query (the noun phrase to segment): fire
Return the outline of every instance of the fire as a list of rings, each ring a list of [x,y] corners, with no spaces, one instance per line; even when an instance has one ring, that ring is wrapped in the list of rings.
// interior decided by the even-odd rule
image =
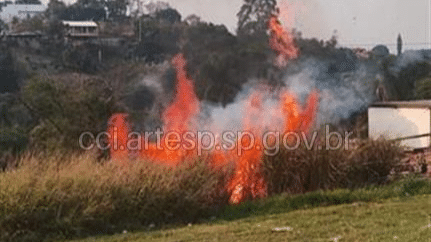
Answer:
[[[187,74],[185,70],[186,65],[186,61],[182,54],[178,54],[173,58],[172,63],[176,70],[177,75],[176,76],[177,80],[176,90],[177,94],[172,104],[167,108],[163,114],[163,121],[165,125],[165,129],[168,131],[173,131],[181,133],[189,131],[192,126],[193,119],[199,112],[199,102],[197,96],[195,95],[193,81],[187,78]]]
[[[283,132],[300,131],[307,132],[311,127],[314,121],[315,115],[317,110],[318,98],[319,97],[318,92],[315,90],[310,93],[304,109],[305,110],[301,110],[297,102],[295,95],[286,91],[282,95],[282,100],[281,109],[285,116],[285,123]]]
[[[267,196],[267,186],[260,169],[264,156],[263,135],[266,129],[261,124],[264,117],[269,113],[283,113],[284,125],[279,132],[298,131],[308,131],[313,122],[317,108],[318,92],[312,92],[309,96],[305,108],[301,109],[294,94],[287,91],[282,92],[279,98],[279,105],[272,110],[264,110],[263,101],[269,90],[257,90],[247,99],[246,114],[243,118],[243,131],[248,134],[240,138],[236,137],[237,146],[247,147],[243,150],[234,149],[225,151],[218,149],[213,149],[209,155],[210,163],[215,167],[225,166],[232,160],[235,166],[235,171],[226,188],[231,195],[230,202],[234,204],[240,203],[247,199],[261,198]],[[180,139],[181,137],[170,137],[170,131],[174,131],[180,135],[192,131],[196,131],[194,121],[199,112],[199,103],[194,91],[192,80],[188,79],[185,70],[185,61],[182,55],[176,55],[172,63],[176,66],[177,74],[177,90],[176,95],[172,103],[163,113],[164,127],[165,132],[159,144],[152,143],[142,149],[139,154],[140,158],[174,166],[187,159],[197,158],[197,149],[185,149],[181,147],[173,150],[169,148],[175,146],[172,142]],[[114,160],[123,161],[128,159],[128,151],[112,149],[112,147],[126,147],[128,127],[125,114],[115,114],[110,120],[111,125],[108,131],[112,136],[118,139],[118,145],[111,141],[111,155]],[[177,145],[182,145],[180,140]]]
[[[273,14],[270,18],[268,22],[268,28],[270,32],[269,43],[270,47],[276,52],[277,56],[275,63],[275,65],[281,68],[286,66],[288,61],[297,58],[299,54],[299,52],[294,42],[294,38],[290,33],[286,31],[277,16]]]
[[[254,91],[249,97],[245,108],[246,114],[243,118],[243,132],[249,134],[242,137],[236,137],[236,147],[248,147],[244,149],[239,149],[222,150],[220,144],[216,144],[214,148],[207,154],[213,167],[221,167],[233,162],[236,170],[225,188],[231,195],[230,202],[234,204],[240,203],[247,199],[261,198],[267,196],[267,186],[261,171],[262,162],[265,156],[264,152],[263,137],[268,125],[262,125],[269,115],[279,117],[283,120],[283,124],[279,126],[271,123],[269,128],[278,128],[278,132],[307,131],[312,127],[317,110],[318,94],[315,90],[309,95],[305,108],[301,108],[294,94],[283,90],[276,98],[278,105],[268,107],[263,104],[268,97],[270,92],[268,88],[261,88]],[[195,93],[193,81],[188,78],[185,68],[186,62],[182,54],[177,54],[171,62],[176,69],[176,92],[172,104],[167,107],[162,116],[164,124],[164,132],[160,143],[152,143],[137,152],[140,158],[168,165],[175,166],[187,159],[197,158],[198,154],[197,147],[190,149],[185,149],[183,139],[186,132],[196,132],[196,120],[200,110],[200,105]],[[272,16],[267,25],[271,31],[270,45],[278,54],[277,62],[280,66],[285,65],[287,61],[298,57],[298,51],[290,34],[283,29],[276,16]],[[113,160],[124,161],[128,159],[128,151],[113,149],[113,146],[126,147],[129,128],[125,114],[115,114],[110,120],[109,134],[118,139],[118,144],[111,143],[111,155]],[[273,143],[274,139],[269,139],[269,143]],[[178,147],[171,150],[172,145]],[[174,131],[177,135],[168,133]]]
[[[248,101],[247,111],[247,115],[244,119],[244,130],[253,134],[253,137],[246,136],[246,139],[240,140],[242,147],[252,147],[249,149],[245,150],[243,154],[236,153],[236,170],[234,175],[228,185],[228,190],[231,194],[230,203],[237,204],[248,198],[257,198],[266,196],[266,185],[260,171],[260,166],[263,158],[263,154],[261,140],[261,127],[257,126],[256,124],[260,123],[260,118],[264,111],[262,105],[262,93],[256,92],[253,93]]]
[[[174,141],[170,142],[169,141],[178,139],[178,137],[171,137],[177,134],[181,137],[188,131],[193,131],[195,126],[193,122],[199,112],[199,102],[194,90],[193,81],[187,78],[187,74],[185,69],[186,65],[186,61],[181,53],[172,58],[172,63],[176,70],[176,77],[177,81],[176,86],[176,94],[171,105],[167,107],[162,116],[164,124],[164,134],[161,140],[166,142],[162,142],[158,148],[156,144],[152,144],[146,149],[142,149],[141,152],[140,157],[145,158],[172,165],[176,165],[180,162],[192,156],[192,150],[177,149],[178,145],[182,146],[182,143],[178,144]]]

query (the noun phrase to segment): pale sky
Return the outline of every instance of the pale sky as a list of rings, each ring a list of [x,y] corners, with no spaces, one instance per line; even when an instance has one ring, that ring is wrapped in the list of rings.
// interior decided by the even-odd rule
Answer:
[[[279,0],[279,3],[286,2],[295,4],[295,21],[294,26],[302,32],[304,37],[315,37],[321,39],[329,39],[336,29],[340,44],[349,47],[363,47],[369,49],[378,44],[385,44],[395,53],[397,35],[401,33],[405,49],[431,48],[431,11],[431,0]],[[180,12],[184,18],[191,14],[195,14],[199,16],[205,21],[217,24],[225,24],[231,32],[235,32],[237,20],[236,15],[244,0],[164,0]],[[140,0],[144,3],[151,2],[148,0]]]

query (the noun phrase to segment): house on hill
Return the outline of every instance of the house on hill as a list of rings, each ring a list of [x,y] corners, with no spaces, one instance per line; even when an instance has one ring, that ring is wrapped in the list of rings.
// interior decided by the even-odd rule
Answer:
[[[91,38],[98,37],[99,33],[99,28],[97,23],[93,21],[62,21],[62,23],[65,28],[65,32],[64,32],[66,37],[75,38]]]

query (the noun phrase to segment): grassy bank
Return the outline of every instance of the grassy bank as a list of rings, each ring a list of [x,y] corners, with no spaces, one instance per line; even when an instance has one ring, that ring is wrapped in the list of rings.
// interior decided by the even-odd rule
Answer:
[[[399,147],[389,143],[367,143],[353,152],[335,151],[331,152],[298,150],[294,152],[282,152],[272,159],[265,157],[263,169],[268,185],[268,198],[261,200],[245,202],[237,206],[229,206],[226,185],[232,174],[232,167],[212,168],[204,158],[187,161],[177,167],[166,166],[148,161],[108,162],[101,163],[89,154],[85,155],[60,154],[45,156],[28,155],[19,162],[18,167],[4,173],[0,173],[0,241],[45,241],[71,239],[102,234],[115,234],[124,231],[137,231],[148,228],[162,228],[187,224],[204,223],[214,217],[223,221],[237,220],[253,216],[267,216],[306,208],[360,202],[376,202],[390,198],[401,198],[424,194],[431,194],[431,182],[427,180],[409,178],[393,182],[395,176],[391,171],[399,165]]]
[[[131,241],[266,241],[357,241],[365,242],[370,241],[425,241],[431,241],[431,195],[419,195],[411,197],[405,197],[366,203],[360,202],[356,203],[309,209],[301,209],[290,212],[282,212],[272,215],[261,213],[257,216],[231,221],[219,219],[210,223],[185,226],[178,228],[131,233],[126,231],[122,234],[111,236],[95,237],[74,241],[85,242],[94,241],[98,242]]]

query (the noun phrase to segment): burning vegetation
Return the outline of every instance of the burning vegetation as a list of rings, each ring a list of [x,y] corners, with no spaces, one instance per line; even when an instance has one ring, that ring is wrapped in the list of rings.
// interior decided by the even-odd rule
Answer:
[[[49,42],[25,49],[36,57],[23,57],[20,48],[21,41],[4,42],[15,49],[18,60],[13,60],[11,53],[0,56],[1,70],[13,90],[0,93],[1,156],[0,169],[6,171],[0,175],[0,240],[43,240],[50,236],[61,239],[93,234],[97,231],[107,233],[171,223],[198,222],[222,211],[225,207],[282,193],[298,194],[319,190],[360,187],[385,184],[396,178],[403,164],[404,150],[396,143],[382,140],[374,141],[364,139],[367,130],[365,109],[376,100],[376,87],[386,99],[429,98],[431,59],[425,52],[405,53],[395,57],[378,48],[371,52],[338,48],[335,36],[327,42],[302,38],[301,34],[282,25],[279,17],[291,14],[277,11],[275,0],[270,0],[265,8],[257,8],[248,0],[240,10],[237,36],[232,35],[225,27],[203,22],[196,16],[190,16],[183,21],[177,11],[165,5],[150,6],[153,12],[128,20],[106,23],[101,33],[109,37],[108,27],[130,30],[139,42],[117,39],[122,48],[93,42],[73,42],[65,48],[55,22],[60,15],[50,8]],[[41,64],[33,60],[42,52],[51,60],[61,60],[61,66],[53,67],[50,61]],[[100,142],[98,147],[82,137],[89,137]],[[65,14],[72,11],[59,3]],[[28,63],[27,68],[20,69],[19,63]],[[348,138],[354,138],[351,148]],[[27,69],[39,70],[26,73]],[[336,131],[345,133],[343,138]]]
[[[251,133],[246,138],[234,141],[249,148],[240,154],[237,150],[227,151],[214,150],[209,155],[209,165],[216,167],[232,161],[235,168],[234,173],[226,188],[230,195],[230,203],[238,204],[248,198],[262,198],[267,196],[267,184],[263,177],[261,168],[264,154],[262,140],[266,130],[262,123],[264,116],[272,115],[275,121],[280,120],[283,125],[279,126],[276,122],[270,123],[269,127],[273,131],[284,133],[291,132],[308,132],[313,125],[318,107],[318,91],[310,92],[305,108],[301,108],[295,95],[288,90],[283,88],[277,93],[270,92],[267,87],[261,87],[253,91],[246,103],[245,114],[242,118],[242,129]],[[181,53],[172,58],[172,63],[176,71],[175,95],[171,104],[164,110],[162,115],[165,133],[174,132],[182,137],[187,132],[197,133],[196,121],[198,117],[200,104],[198,99],[195,95],[193,81],[188,79],[186,71],[186,61]],[[139,151],[139,159],[152,161],[173,166],[177,166],[186,160],[197,159],[199,153],[196,147],[186,150],[179,143],[180,149],[172,150],[163,145],[168,143],[168,138],[165,134],[162,139],[162,146],[160,147],[153,143]],[[280,68],[290,60],[296,58],[298,54],[298,50],[295,45],[292,37],[281,25],[276,16],[272,16],[269,21],[268,26],[271,32],[270,39],[270,45],[277,54],[277,64]],[[123,114],[115,114],[111,119],[110,138],[110,148],[111,159],[120,162],[127,162],[129,152],[126,148],[120,149],[117,147],[127,147],[129,127]],[[279,102],[271,109],[265,109],[262,102],[269,96]],[[114,144],[114,140],[118,140],[118,144]],[[216,134],[217,137],[223,134]]]

